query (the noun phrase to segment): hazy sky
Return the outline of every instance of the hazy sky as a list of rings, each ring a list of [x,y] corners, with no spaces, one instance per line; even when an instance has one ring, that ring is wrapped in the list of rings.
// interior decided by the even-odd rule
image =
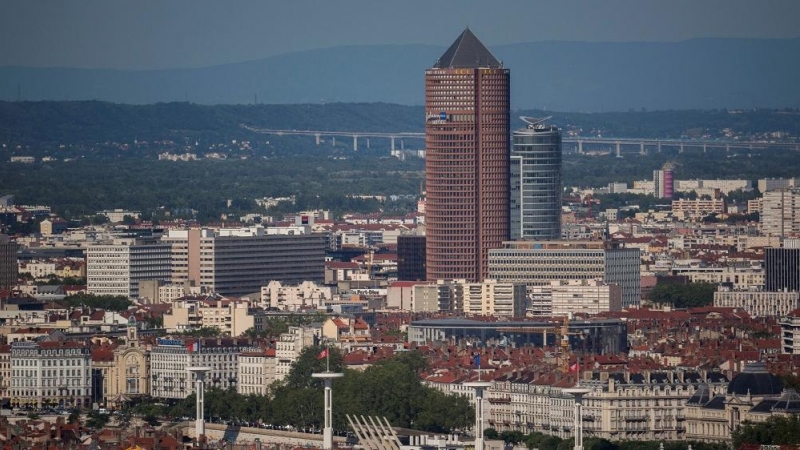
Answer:
[[[144,69],[205,66],[256,59],[282,53],[342,45],[419,43],[446,46],[468,25],[487,45],[548,40],[607,41],[674,41],[703,37],[800,38],[800,0],[480,0],[318,0],[221,0],[217,1],[199,0],[0,0],[0,66],[9,65]]]

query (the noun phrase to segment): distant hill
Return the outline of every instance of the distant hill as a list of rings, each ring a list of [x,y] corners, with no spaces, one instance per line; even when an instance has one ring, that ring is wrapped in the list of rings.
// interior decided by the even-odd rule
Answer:
[[[674,43],[593,43],[552,41],[494,46],[490,50],[512,70],[512,104],[514,108],[566,111],[625,111],[631,109],[795,108],[800,106],[800,90],[796,87],[800,74],[800,39],[696,39]],[[423,71],[434,63],[445,47],[417,45],[396,46],[376,45],[372,46],[349,46],[286,54],[259,60],[204,68],[139,71],[86,69],[0,67],[0,100],[16,100],[19,85],[24,100],[96,100],[136,104],[183,101],[205,104],[234,103],[268,103],[386,102],[409,105],[423,104]]]

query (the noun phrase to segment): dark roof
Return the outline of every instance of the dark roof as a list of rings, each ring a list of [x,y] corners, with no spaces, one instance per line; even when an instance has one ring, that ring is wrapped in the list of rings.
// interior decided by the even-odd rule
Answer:
[[[764,363],[756,362],[747,364],[744,370],[733,378],[729,384],[727,394],[762,396],[776,396],[782,394],[782,383],[778,377],[768,372]]]
[[[687,402],[687,404],[690,404],[702,406],[708,403],[710,399],[710,394],[709,389],[707,384],[701,384],[691,398]]]
[[[783,394],[780,399],[775,402],[772,408],[773,411],[777,411],[796,414],[800,412],[800,395],[793,389],[787,389]]]
[[[434,68],[477,68],[482,67],[501,68],[502,64],[498,61],[472,32],[467,28],[462,33],[440,58],[434,65]]]
[[[725,397],[720,395],[718,395],[713,398],[710,402],[706,403],[703,407],[709,409],[720,409],[720,410],[725,408]]]

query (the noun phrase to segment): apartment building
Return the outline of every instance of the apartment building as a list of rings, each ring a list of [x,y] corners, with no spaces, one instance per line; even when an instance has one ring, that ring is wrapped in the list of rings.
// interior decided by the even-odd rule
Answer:
[[[764,192],[763,196],[762,209],[760,216],[761,233],[770,236],[800,236],[800,190],[792,189],[781,189]]]
[[[786,315],[800,307],[800,293],[796,292],[745,290],[743,291],[730,289],[729,287],[721,286],[714,294],[713,305],[717,307],[739,308],[745,311],[750,315],[754,317],[781,317]]]
[[[274,308],[286,311],[296,311],[311,308],[318,308],[322,307],[329,301],[333,299],[333,289],[329,286],[321,286],[313,282],[308,281],[295,285],[285,285],[278,281],[272,281],[267,285],[260,288],[260,305],[266,308]]]
[[[304,348],[318,344],[321,334],[321,330],[318,332],[312,328],[304,327],[290,327],[288,333],[282,333],[276,343],[276,358],[275,379],[280,382],[287,376],[291,369],[293,364],[297,361]]]
[[[781,327],[782,349],[783,353],[790,354],[800,354],[800,308],[792,311],[780,318],[779,323]]]
[[[544,315],[563,316],[577,313],[596,314],[603,312],[622,310],[622,290],[619,285],[605,283],[599,280],[557,280],[550,283],[550,311]]]
[[[239,355],[239,362],[236,388],[238,393],[246,395],[268,395],[270,386],[277,378],[277,363],[276,350],[272,348],[249,352],[244,352]]]
[[[10,359],[11,369],[11,380],[10,395],[14,406],[30,406],[41,409],[45,405],[71,407],[87,407],[91,405],[91,353],[89,347],[76,342],[64,341],[46,341],[21,341],[12,343]]]
[[[164,326],[168,333],[184,332],[206,327],[218,328],[223,334],[234,337],[239,336],[248,329],[254,327],[254,316],[250,313],[251,302],[244,300],[235,300],[217,296],[199,296],[195,297],[184,297],[173,302],[172,312],[163,315]]]

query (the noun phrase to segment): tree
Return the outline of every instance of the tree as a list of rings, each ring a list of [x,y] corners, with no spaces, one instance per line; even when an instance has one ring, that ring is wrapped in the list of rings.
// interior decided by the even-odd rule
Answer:
[[[103,414],[95,410],[91,410],[87,415],[86,426],[90,428],[96,429],[100,429],[104,427],[109,422],[110,418],[110,414]]]
[[[207,327],[205,326],[198,329],[191,330],[184,333],[183,334],[187,336],[194,337],[217,337],[223,334],[219,327]],[[163,324],[163,317],[162,322]]]
[[[134,304],[125,296],[102,295],[86,294],[80,293],[71,295],[65,297],[62,301],[67,307],[72,308],[80,306],[87,306],[93,308],[111,311],[124,311]]]
[[[800,429],[800,416],[796,415],[791,415],[787,417],[779,416],[772,416],[767,421],[760,423],[744,422],[740,427],[733,431],[732,435],[734,448],[738,448],[743,444],[778,445],[796,445],[800,444],[800,433],[796,430]]]
[[[683,284],[673,283],[662,283],[658,284],[650,291],[649,296],[650,300],[656,304],[666,304],[671,305],[676,308],[684,308],[706,306],[713,303],[713,297],[717,286],[711,283],[700,282],[696,283]]]
[[[484,438],[487,439],[493,439],[491,440],[499,439],[499,435],[500,436],[498,432],[495,428],[491,427],[490,428],[486,428],[484,431]]]

